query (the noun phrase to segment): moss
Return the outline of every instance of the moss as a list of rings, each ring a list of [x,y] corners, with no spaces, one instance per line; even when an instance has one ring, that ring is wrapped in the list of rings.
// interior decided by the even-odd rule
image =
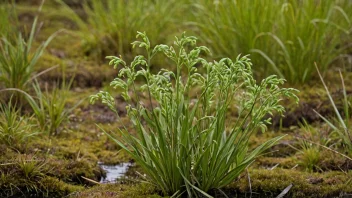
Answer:
[[[348,173],[337,172],[315,173],[307,173],[295,170],[290,170],[278,168],[273,170],[259,169],[249,169],[253,197],[275,197],[282,192],[285,188],[291,184],[294,185],[284,197],[332,197],[350,193],[352,193],[352,187],[348,184],[352,175],[352,172]],[[158,191],[149,185],[137,183],[139,184],[107,184],[97,186],[79,193],[71,197],[160,197]],[[229,197],[233,197],[242,196],[246,194],[249,195],[249,190],[248,179],[246,175],[243,175],[240,180],[222,189]],[[216,197],[224,197],[219,193],[214,191],[209,192]]]
[[[54,70],[55,71],[58,73],[61,73],[64,66],[64,62],[58,57],[52,55],[48,53],[43,53],[43,54],[39,60],[37,64],[35,69],[39,72],[38,73],[51,68],[54,67],[58,66],[60,67]],[[45,74],[46,73],[42,74],[45,75]]]
[[[300,99],[299,105],[295,105],[293,101],[288,100],[283,103],[287,111],[284,117],[275,116],[273,120],[273,126],[279,126],[281,122],[284,127],[289,127],[293,125],[297,125],[304,118],[308,123],[312,123],[316,121],[322,121],[321,118],[312,110],[315,110],[324,116],[335,116],[334,110],[332,107],[325,90],[320,80],[316,78],[309,83],[311,84],[305,84],[295,88],[301,91],[297,95]],[[324,80],[328,87],[334,101],[338,109],[342,112],[342,97],[343,99],[341,80],[339,74],[336,70],[330,70],[326,72]],[[352,72],[346,72],[342,75],[344,75],[346,90],[347,94],[352,93],[352,84],[348,83],[347,79],[351,79],[352,75]]]
[[[315,173],[309,173],[292,170],[277,168],[273,170],[259,169],[253,169],[249,171],[250,175],[252,192],[258,193],[262,196],[271,197],[275,197],[282,192],[285,188],[291,184],[293,184],[291,190],[287,193],[285,197],[331,197],[338,196],[344,193],[352,193],[352,185],[349,185],[348,182],[352,176],[352,172],[347,173],[337,172]],[[244,193],[249,192],[249,187],[247,177],[243,176],[239,181],[226,188],[227,192],[236,192]]]
[[[118,164],[123,162],[130,161],[131,159],[131,158],[126,151],[122,150],[114,151],[110,151],[102,150],[97,153],[97,157],[99,158],[100,162],[102,162],[104,164],[111,165]]]
[[[84,55],[80,51],[80,39],[72,33],[77,29],[77,25],[71,20],[67,16],[68,14],[66,10],[60,6],[51,4],[55,1],[47,1],[44,5],[42,11],[38,14],[38,9],[39,5],[32,5],[20,4],[16,5],[16,10],[18,14],[19,22],[19,26],[23,29],[23,32],[28,34],[32,24],[35,16],[39,14],[38,22],[41,26],[39,34],[36,35],[35,40],[34,46],[36,46],[43,42],[47,40],[47,38],[58,31],[61,31],[56,36],[50,43],[49,47],[55,49],[54,51],[65,51],[65,57],[75,57]],[[47,50],[54,54],[51,50]]]
[[[82,189],[82,187],[69,184],[56,178],[50,176],[53,172],[56,173],[60,170],[55,167],[51,162],[52,161],[58,162],[55,160],[45,160],[35,155],[31,154],[22,154],[8,150],[7,154],[5,158],[1,158],[0,163],[1,164],[0,169],[0,197],[6,197],[13,196],[11,197],[29,196],[52,197],[61,197]]]
[[[58,178],[66,182],[68,182],[74,184],[87,184],[87,185],[91,184],[91,183],[84,179],[83,178],[83,177],[91,179],[96,181],[100,181],[101,177],[103,177],[105,174],[101,168],[99,167],[97,163],[93,163],[84,159],[80,159],[82,160],[52,160],[48,162],[48,165],[52,168],[48,175]]]
[[[123,185],[125,184],[106,184],[102,185],[99,185],[90,189],[84,191],[71,196],[72,197],[77,197],[102,198],[115,197],[124,198],[128,198],[132,197],[137,198],[159,198],[161,197],[158,192],[155,188],[147,184]]]
[[[253,166],[258,167],[266,168],[269,169],[276,167],[287,168],[289,169],[295,167],[297,164],[297,159],[294,155],[293,157],[280,158],[276,157],[261,157],[256,160]]]
[[[85,188],[81,186],[77,186],[69,184],[68,184],[56,178],[50,177],[46,177],[42,179],[41,182],[44,186],[43,187],[48,195],[48,197],[61,197],[79,191],[81,191]]]
[[[1,189],[0,196],[3,197],[22,197],[22,196],[26,197],[30,196],[47,197],[61,197],[66,196],[74,192],[83,190],[83,186],[77,186],[71,185],[52,177],[47,176],[35,181],[33,180],[27,180],[22,178],[18,178],[13,175],[2,175],[0,185]]]
[[[323,156],[317,165],[320,169],[320,170],[327,171],[333,170],[338,171],[348,171],[352,169],[352,161],[339,155],[331,151],[324,149],[326,150],[322,150],[320,155]]]
[[[29,144],[29,147],[26,151],[26,153],[31,153],[35,154],[36,158],[40,159],[45,161],[45,167],[48,167],[49,170],[46,174],[60,179],[67,182],[78,184],[89,184],[86,180],[82,179],[82,176],[95,180],[99,180],[104,174],[103,170],[98,166],[98,159],[96,155],[85,148],[85,145],[80,143],[80,140],[69,140],[60,138],[49,140],[45,137],[41,137],[43,139],[34,141]],[[11,155],[6,156],[7,160],[13,158],[19,155],[13,151]]]

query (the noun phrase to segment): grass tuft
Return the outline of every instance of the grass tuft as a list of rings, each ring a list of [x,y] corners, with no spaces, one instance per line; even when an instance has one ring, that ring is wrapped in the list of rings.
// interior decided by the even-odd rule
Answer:
[[[350,112],[351,108],[351,104],[346,93],[346,90],[343,77],[340,70],[340,76],[342,84],[343,98],[343,108],[344,118],[342,114],[343,113],[340,113],[336,106],[336,105],[330,93],[328,88],[325,83],[319,71],[317,65],[316,67],[317,71],[320,78],[325,89],[336,116],[334,119],[329,119],[323,116],[319,113],[315,111],[319,117],[327,123],[331,128],[333,132],[331,134],[332,137],[336,136],[335,137],[334,139],[341,143],[345,148],[346,152],[352,155],[352,144],[351,121]]]
[[[194,12],[196,18],[194,23],[202,33],[201,37],[211,48],[215,52],[217,56],[227,56],[233,58],[238,54],[251,54],[255,65],[254,70],[262,76],[274,72],[280,77],[287,79],[291,83],[305,83],[311,79],[315,71],[313,62],[317,62],[321,71],[325,72],[330,65],[339,58],[346,58],[350,57],[347,50],[350,44],[345,40],[350,34],[351,21],[347,11],[352,7],[351,3],[347,1],[292,1],[280,0],[267,2],[259,1],[201,1],[194,4],[198,11]]]
[[[31,124],[30,119],[26,118],[25,116],[21,116],[19,110],[15,107],[17,106],[13,105],[11,99],[8,104],[4,103],[5,104],[0,104],[0,143],[6,144],[7,146],[14,147],[19,145],[20,144],[25,142],[30,138],[38,134],[39,133],[34,130],[34,126],[35,125]]]
[[[267,149],[274,145],[282,136],[268,140],[253,150],[249,151],[248,142],[251,135],[255,133],[257,129],[265,130],[271,119],[264,117],[275,112],[284,113],[284,107],[278,104],[282,97],[292,97],[298,99],[295,95],[295,89],[278,87],[285,82],[273,75],[266,78],[257,84],[252,75],[250,59],[246,56],[239,56],[234,60],[225,57],[219,61],[209,62],[200,57],[200,53],[209,53],[209,49],[204,46],[196,46],[196,37],[183,35],[176,38],[173,46],[161,45],[152,46],[145,33],[138,32],[137,37],[142,39],[132,43],[133,47],[138,47],[145,49],[147,56],[137,55],[129,65],[119,57],[107,57],[115,68],[122,67],[119,71],[118,77],[109,84],[114,88],[122,90],[121,95],[128,104],[126,107],[128,116],[137,133],[136,137],[130,133],[125,125],[121,123],[124,127],[117,129],[122,139],[108,133],[111,138],[131,155],[146,173],[145,180],[156,186],[166,195],[179,195],[186,194],[191,197],[202,196],[211,197],[206,193],[213,189],[219,189],[234,181],[251,163]],[[164,69],[155,74],[150,69],[150,61],[159,53],[163,54],[174,63],[176,72]],[[114,98],[107,92],[102,91],[95,95],[91,96],[91,103],[100,100],[119,116],[115,106]],[[226,124],[227,112],[231,106],[237,106],[239,112],[236,121],[230,125]],[[197,87],[199,91],[195,97],[191,98],[191,93]],[[141,92],[146,96],[148,105],[141,100]],[[137,86],[136,79],[143,78],[142,86]],[[201,68],[205,74],[197,72]]]
[[[165,42],[169,34],[173,34],[173,31],[177,31],[174,24],[177,23],[176,16],[182,4],[174,0],[170,1],[156,0],[134,1],[112,0],[101,1],[97,0],[83,2],[84,17],[79,16],[76,12],[69,7],[60,0],[56,0],[64,6],[80,29],[79,35],[82,39],[82,43],[83,51],[91,57],[95,57],[95,59],[100,60],[111,54],[121,55],[128,60],[132,60],[134,55],[130,44],[134,39],[135,32],[140,31],[150,32],[151,39],[160,42]]]
[[[34,41],[37,30],[38,16],[36,16],[32,25],[30,34],[28,38],[24,38],[24,36],[20,33],[9,33],[6,35],[1,35],[0,42],[0,83],[6,88],[13,88],[22,90],[26,91],[28,87],[28,83],[33,80],[34,68],[38,60],[41,56],[45,49],[54,38],[60,31],[53,34],[44,42],[35,49],[32,48],[33,41]],[[9,23],[6,28],[10,29],[11,25]],[[42,8],[42,4],[38,10],[40,12]]]

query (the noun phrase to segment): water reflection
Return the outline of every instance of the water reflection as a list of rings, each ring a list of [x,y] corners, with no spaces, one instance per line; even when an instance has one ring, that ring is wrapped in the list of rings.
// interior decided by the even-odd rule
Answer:
[[[106,177],[101,179],[100,183],[115,183],[116,181],[117,180],[123,177],[128,170],[128,168],[133,164],[129,163],[121,163],[117,165],[107,165],[101,164],[100,167],[104,170],[106,171]]]

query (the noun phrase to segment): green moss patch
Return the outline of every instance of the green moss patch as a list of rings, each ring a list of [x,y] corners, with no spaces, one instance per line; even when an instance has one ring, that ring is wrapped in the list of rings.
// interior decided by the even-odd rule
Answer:
[[[126,198],[159,198],[161,197],[158,192],[155,188],[149,185],[145,184],[135,184],[131,185],[117,184],[106,184],[102,185],[99,185],[90,189],[75,194],[70,197],[83,198],[83,197],[96,198],[109,198],[113,197]]]
[[[333,197],[352,193],[352,172],[345,173],[341,172],[308,173],[295,170],[277,168],[273,170],[261,169],[255,169],[249,170],[251,184],[249,185],[247,176],[243,176],[239,181],[226,188],[226,191],[234,194],[239,192],[243,194],[247,192],[248,196],[250,192],[250,185],[253,194],[258,194],[262,197],[275,197],[281,193],[285,188],[292,184],[293,186],[288,192],[285,197]]]

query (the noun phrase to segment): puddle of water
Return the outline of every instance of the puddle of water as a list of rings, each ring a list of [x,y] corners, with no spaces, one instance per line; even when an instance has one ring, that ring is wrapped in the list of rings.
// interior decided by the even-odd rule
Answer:
[[[100,183],[115,183],[116,181],[124,176],[128,169],[132,164],[130,163],[120,163],[122,164],[114,165],[106,165],[100,164],[100,167],[104,170],[106,171],[106,177],[101,179]]]

